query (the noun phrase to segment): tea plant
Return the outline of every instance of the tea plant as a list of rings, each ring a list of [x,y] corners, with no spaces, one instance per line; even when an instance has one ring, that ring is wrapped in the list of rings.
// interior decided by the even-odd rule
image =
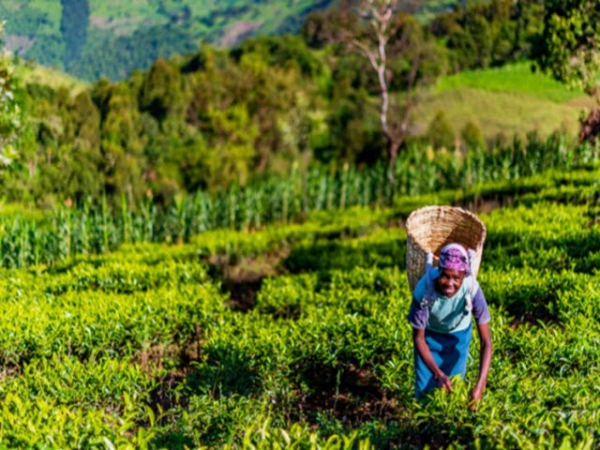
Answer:
[[[600,276],[600,228],[597,223],[596,168],[568,173],[553,172],[517,180],[494,181],[472,190],[442,191],[427,196],[398,198],[390,208],[347,207],[358,198],[347,187],[344,210],[317,210],[296,223],[272,224],[269,220],[291,221],[303,203],[294,202],[290,188],[288,202],[259,227],[211,229],[203,218],[186,214],[182,203],[169,225],[170,245],[137,241],[157,239],[156,229],[140,221],[125,207],[115,228],[107,209],[95,219],[80,220],[72,210],[59,221],[44,219],[24,232],[4,221],[3,256],[6,265],[27,267],[0,270],[0,448],[305,448],[309,449],[404,448],[596,448],[598,443],[600,360],[599,292]],[[434,391],[424,403],[413,399],[413,334],[406,318],[411,299],[405,268],[406,232],[401,224],[411,210],[428,202],[480,204],[495,199],[499,208],[480,216],[489,230],[479,278],[491,311],[494,354],[487,390],[476,412],[468,410],[468,394],[478,370],[478,338],[474,335],[466,381],[455,380],[453,393]],[[245,268],[248,273],[259,258],[271,258],[269,270],[260,271],[254,299],[243,311],[233,308],[225,269]],[[186,220],[204,228],[201,233],[184,230]],[[255,205],[267,200],[257,194]]]

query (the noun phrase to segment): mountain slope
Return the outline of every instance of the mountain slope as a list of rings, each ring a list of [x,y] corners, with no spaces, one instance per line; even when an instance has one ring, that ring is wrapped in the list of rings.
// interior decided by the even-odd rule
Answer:
[[[24,58],[59,69],[89,81],[104,77],[114,80],[126,78],[134,69],[146,69],[157,58],[192,52],[203,42],[226,47],[234,45],[251,35],[297,33],[310,12],[335,5],[339,0],[140,0],[133,1],[105,0],[1,0],[0,5],[0,20],[6,20],[5,44],[9,49]],[[465,0],[424,0],[417,16],[423,21],[430,19],[433,15],[453,8]]]
[[[315,9],[328,7],[334,0],[141,0],[133,2],[109,0],[4,0],[0,4],[0,20],[6,20],[5,43],[10,50],[25,58],[34,60],[44,65],[56,67],[87,80],[93,80],[103,76],[113,79],[122,79],[135,68],[147,68],[155,59],[196,50],[202,41],[219,46],[232,46],[248,35],[293,33],[299,31],[305,16]]]

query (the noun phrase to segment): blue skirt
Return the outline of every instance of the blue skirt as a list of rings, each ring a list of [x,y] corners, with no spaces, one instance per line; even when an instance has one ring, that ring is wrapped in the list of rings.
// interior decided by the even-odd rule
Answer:
[[[470,323],[467,329],[453,333],[440,333],[429,330],[425,330],[425,340],[435,362],[446,375],[450,377],[457,375],[465,376],[470,343],[472,335],[472,324]],[[438,383],[433,377],[432,373],[422,360],[415,347],[414,351],[415,379],[415,395],[417,399],[421,399],[424,395],[432,389],[438,387]]]

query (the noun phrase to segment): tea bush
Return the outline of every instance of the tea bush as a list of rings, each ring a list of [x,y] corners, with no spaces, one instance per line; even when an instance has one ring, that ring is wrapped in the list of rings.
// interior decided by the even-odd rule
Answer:
[[[242,231],[208,231],[177,245],[127,243],[111,254],[70,254],[52,264],[0,270],[0,448],[299,448],[314,449],[429,448],[596,448],[598,439],[600,368],[599,283],[600,226],[597,221],[594,169],[567,174],[551,173],[517,182],[494,182],[479,190],[439,193],[434,197],[407,197],[388,209],[357,208],[313,213],[302,222]],[[481,204],[498,198],[493,211],[480,214],[488,232],[479,279],[491,310],[494,353],[487,389],[476,413],[467,409],[468,395],[478,370],[478,336],[474,335],[466,380],[455,380],[453,393],[435,391],[421,404],[413,398],[413,334],[406,318],[411,299],[405,270],[406,232],[401,224],[412,208],[433,201]],[[261,274],[255,298],[243,311],[230,307],[232,295],[216,266],[243,268],[266,255],[273,259],[271,269]]]

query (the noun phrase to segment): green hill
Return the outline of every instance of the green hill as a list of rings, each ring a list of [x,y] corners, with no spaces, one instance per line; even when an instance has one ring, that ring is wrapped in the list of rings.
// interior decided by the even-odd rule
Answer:
[[[148,71],[139,70],[126,79],[113,83],[100,79],[78,96],[61,87],[81,89],[85,84],[25,66],[23,101],[28,120],[15,170],[4,181],[9,201],[31,200],[47,206],[66,198],[79,201],[107,193],[112,201],[123,196],[140,203],[150,196],[167,205],[181,194],[201,190],[214,192],[232,185],[244,186],[266,176],[284,177],[292,167],[320,167],[342,163],[372,166],[385,162],[387,149],[381,133],[377,106],[381,98],[364,59],[341,52],[334,46],[311,47],[306,35],[252,38],[230,50],[205,45],[185,57],[157,60]],[[485,142],[496,148],[509,146],[515,133],[522,136],[534,130],[545,136],[558,129],[575,135],[581,108],[588,100],[579,92],[572,92],[543,74],[532,73],[521,55],[527,51],[496,53],[491,51],[478,61],[469,61],[469,52],[449,47],[432,60],[431,79],[447,67],[475,67],[504,60],[503,68],[459,72],[443,78],[424,92],[414,113],[412,135],[406,143],[428,143],[437,148],[455,146],[481,148]],[[436,133],[429,126],[440,110],[446,113],[450,125],[438,128]],[[85,47],[77,60],[75,47],[71,49],[71,68],[79,68],[87,55]],[[102,46],[108,55],[125,55],[128,47]],[[96,67],[112,64],[115,60],[109,57],[95,59]],[[400,81],[390,91],[394,98],[404,95]],[[512,24],[508,17],[493,23],[495,28]],[[461,10],[448,17],[459,25]],[[82,30],[71,29],[68,34],[74,39]],[[440,35],[429,43],[443,46]],[[498,42],[514,42],[511,36],[501,37]],[[479,125],[466,128],[473,133],[461,133],[470,122]],[[475,42],[479,34],[473,33],[468,39]],[[472,14],[483,14],[479,5]],[[124,70],[115,64],[114,71]]]
[[[47,67],[38,64],[26,63],[16,65],[16,73],[19,78],[22,79],[24,84],[35,84],[44,85],[56,90],[62,88],[69,90],[73,96],[86,89],[90,88],[90,84],[82,80],[65,73],[59,70]]]
[[[0,3],[0,20],[6,21],[5,43],[9,49],[24,58],[35,61],[43,65],[61,69],[86,80],[95,80],[103,76],[113,80],[126,78],[135,68],[147,69],[156,58],[194,52],[202,42],[224,47],[235,45],[247,37],[260,34],[274,35],[299,32],[306,17],[310,12],[335,5],[338,0],[232,0],[208,1],[186,0],[140,0],[133,2],[110,0],[5,0]],[[417,14],[425,22],[438,13],[454,8],[461,1],[453,0],[426,0]]]
[[[441,78],[438,82],[424,97],[415,112],[415,134],[423,133],[438,111],[444,111],[455,131],[459,132],[467,122],[472,121],[480,126],[485,137],[491,140],[501,133],[508,137],[518,134],[523,136],[534,129],[544,136],[559,129],[572,135],[576,133],[578,128],[578,119],[582,109],[593,105],[593,101],[581,91],[570,90],[564,85],[543,74],[531,72],[529,63],[524,62],[497,68],[465,72]]]
[[[230,46],[251,35],[293,33],[298,32],[307,14],[316,9],[328,7],[333,0],[258,1],[244,0],[198,1],[190,0],[143,0],[132,2],[93,0],[78,1],[74,0],[51,1],[45,0],[6,0],[0,3],[0,19],[6,21],[5,42],[8,48],[24,58],[34,60],[43,65],[59,68],[84,79],[93,80],[105,76],[111,79],[123,79],[135,68],[147,68],[156,58],[192,52],[204,41],[219,46]]]

